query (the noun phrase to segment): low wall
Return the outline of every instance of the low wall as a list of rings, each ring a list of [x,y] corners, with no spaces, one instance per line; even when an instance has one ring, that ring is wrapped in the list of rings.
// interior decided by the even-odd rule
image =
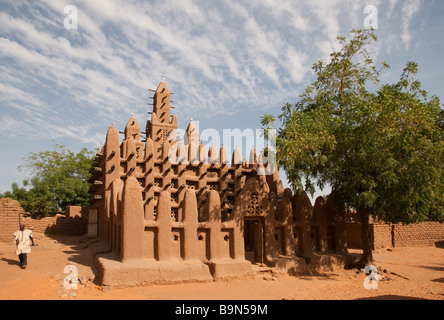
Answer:
[[[13,240],[13,233],[18,230],[19,224],[20,215],[23,211],[20,205],[17,201],[5,198],[1,198],[0,201],[0,242],[8,242]]]
[[[392,230],[395,225],[383,223],[375,223],[371,225],[372,229],[371,233],[373,238],[373,249],[375,249],[388,248],[393,247],[393,243]]]
[[[58,214],[58,215],[51,217],[36,218],[28,217],[22,217],[20,221],[26,224],[26,228],[31,230],[37,233],[54,234],[77,235],[84,235],[87,231],[87,220],[80,217],[69,218],[62,214]]]
[[[371,228],[370,232],[372,239],[373,249],[377,249],[393,247],[408,247],[429,246],[433,246],[437,243],[444,240],[444,223],[436,222],[422,222],[424,223],[406,225],[400,224],[377,223],[371,224]],[[347,243],[349,248],[362,248],[361,231],[361,225],[358,223],[347,223]]]
[[[444,241],[444,223],[434,222],[426,222],[421,224],[409,225],[394,225],[393,236],[394,246],[398,247],[415,246],[431,246],[440,241]]]
[[[19,223],[26,223],[26,228],[36,233],[53,234],[78,235],[83,235],[87,233],[88,221],[88,207],[68,207],[65,215],[61,214],[49,217],[32,217],[23,210],[18,202],[14,200],[4,198],[0,200],[0,242],[9,242],[13,241],[13,233],[19,229]]]
[[[362,248],[361,229],[361,225],[358,223],[346,223],[346,227],[347,247],[350,248],[355,248],[359,249]]]

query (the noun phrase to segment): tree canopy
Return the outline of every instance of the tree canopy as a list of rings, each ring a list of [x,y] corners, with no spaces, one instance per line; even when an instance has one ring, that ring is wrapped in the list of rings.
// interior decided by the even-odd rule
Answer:
[[[19,187],[18,183],[13,183],[11,187],[12,190],[0,195],[0,197],[8,197],[19,201],[24,210],[35,214],[44,215],[54,214],[64,210],[67,206],[74,205],[82,206],[87,205],[90,197],[88,193],[89,187],[88,180],[90,176],[89,170],[95,153],[84,148],[80,152],[75,153],[66,148],[64,144],[54,144],[53,150],[44,151],[36,153],[29,153],[24,159],[24,164],[19,166],[19,170],[24,170],[30,172],[30,178],[23,181],[23,187]]]
[[[298,103],[285,105],[279,118],[282,123],[276,136],[277,158],[294,190],[304,188],[313,194],[315,186],[314,181],[323,189],[328,183],[347,206],[358,210],[362,219],[368,219],[369,214],[389,222],[413,223],[421,221],[431,216],[444,219],[444,114],[439,99],[434,96],[430,97],[415,77],[419,68],[415,62],[408,62],[396,84],[380,84],[380,72],[389,66],[383,61],[379,70],[366,49],[377,39],[373,30],[352,30],[353,37],[348,41],[343,37],[337,37],[343,49],[330,55],[330,61],[321,60],[312,65],[317,79],[301,94]],[[272,115],[266,114],[261,118],[264,128],[271,128],[277,119]]]

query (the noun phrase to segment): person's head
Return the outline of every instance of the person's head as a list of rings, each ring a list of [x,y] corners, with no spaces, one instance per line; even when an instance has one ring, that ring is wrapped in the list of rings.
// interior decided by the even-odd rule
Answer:
[[[25,225],[26,224],[22,223],[20,225],[20,229],[22,232],[25,228]]]

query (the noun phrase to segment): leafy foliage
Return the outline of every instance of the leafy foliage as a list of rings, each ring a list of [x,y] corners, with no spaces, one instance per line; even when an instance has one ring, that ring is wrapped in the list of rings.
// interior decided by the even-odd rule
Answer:
[[[394,84],[379,84],[380,71],[390,66],[383,62],[379,71],[365,48],[377,40],[373,30],[352,30],[353,37],[348,43],[344,37],[338,37],[343,49],[331,54],[329,63],[322,60],[312,65],[317,79],[308,86],[295,105],[285,104],[279,117],[283,126],[278,129],[277,146],[277,158],[294,190],[304,188],[313,194],[315,187],[313,180],[322,188],[328,183],[339,194],[343,201],[350,207],[390,222],[414,223],[432,217],[444,220],[444,155],[443,112],[438,97],[429,97],[415,77],[419,66],[414,62],[408,62],[398,82]],[[269,128],[275,123],[275,117],[267,114],[262,117],[262,126]]]
[[[94,153],[84,148],[77,155],[61,144],[55,144],[53,150],[28,154],[24,159],[24,164],[19,166],[19,170],[25,170],[30,171],[31,177],[23,181],[23,187],[19,187],[18,183],[13,183],[11,187],[13,191],[0,194],[0,197],[9,197],[19,201],[24,210],[37,214],[44,215],[53,214],[63,210],[70,205],[87,205],[89,198],[88,192],[89,188],[88,180],[90,176],[89,170],[93,159]]]

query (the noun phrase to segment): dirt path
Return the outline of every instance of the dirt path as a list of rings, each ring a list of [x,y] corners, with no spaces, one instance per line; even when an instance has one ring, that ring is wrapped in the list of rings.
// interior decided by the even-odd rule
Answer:
[[[106,299],[119,300],[130,299],[183,300],[226,300],[260,300],[303,299],[320,300],[331,299],[338,300],[361,299],[423,299],[444,300],[444,247],[399,248],[378,250],[374,254],[380,277],[377,289],[364,289],[365,274],[356,270],[339,270],[314,276],[304,276],[294,277],[278,275],[271,272],[260,272],[242,278],[204,283],[188,283],[172,285],[157,285],[120,289],[104,289],[94,284],[95,273],[92,256],[89,248],[90,242],[81,237],[65,237],[52,238],[42,235],[35,235],[37,245],[28,257],[28,268],[23,270],[19,267],[14,244],[0,244],[0,299],[7,300],[22,299],[57,300],[61,299],[80,300]],[[63,286],[65,277],[64,269],[69,263],[77,267],[80,282],[77,289],[67,289]]]

